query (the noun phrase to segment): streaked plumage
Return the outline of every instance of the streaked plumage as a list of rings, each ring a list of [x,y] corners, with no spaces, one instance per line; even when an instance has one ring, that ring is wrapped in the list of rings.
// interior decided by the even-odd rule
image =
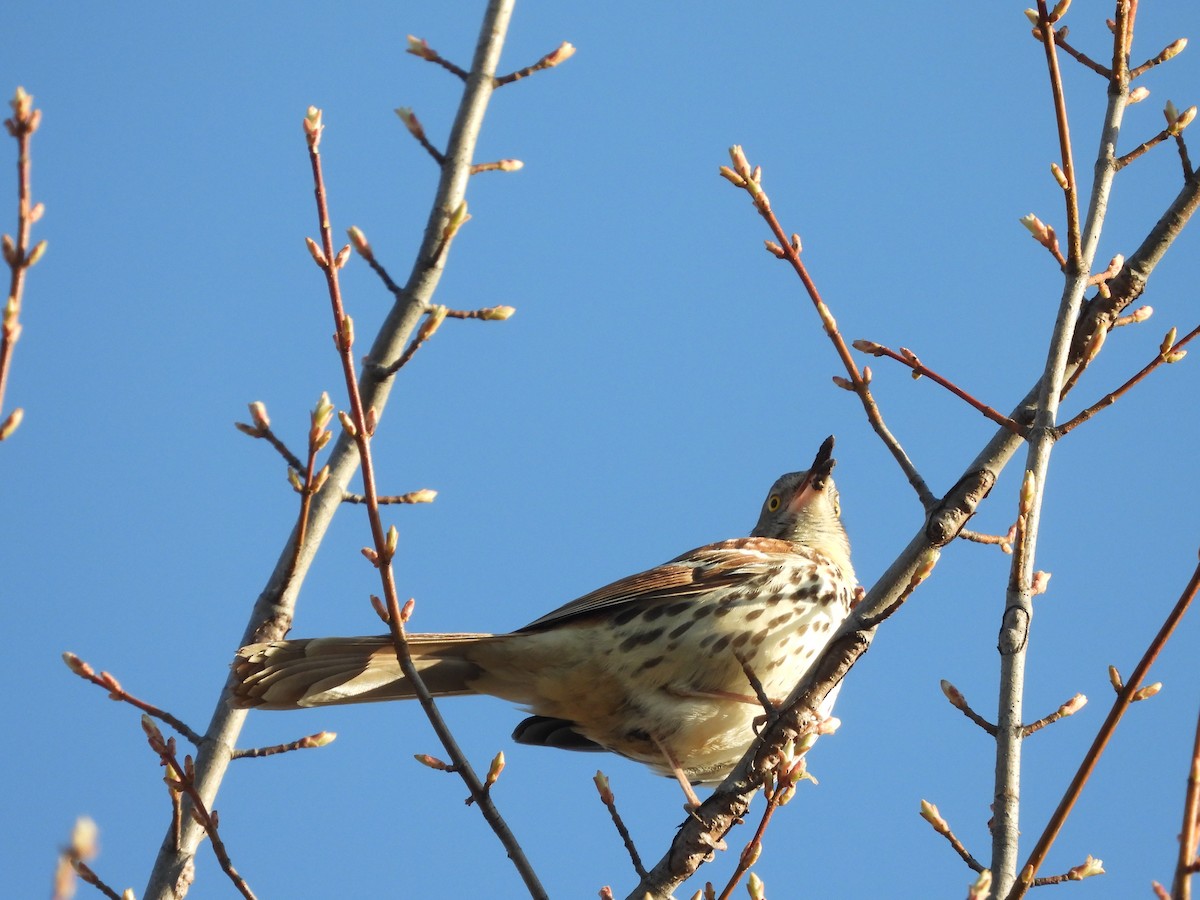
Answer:
[[[699,783],[720,781],[753,741],[752,721],[763,713],[740,661],[745,660],[771,699],[785,698],[848,612],[856,584],[831,471],[830,438],[810,470],[783,476],[772,487],[752,536],[709,544],[585,595],[509,634],[411,634],[409,647],[423,679],[434,695],[487,694],[521,704],[533,714],[513,734],[518,742],[583,750],[609,750],[650,765],[657,771]],[[408,698],[414,695],[400,671],[389,636],[278,641],[242,647],[233,666],[239,682],[234,701],[243,706],[278,709]]]

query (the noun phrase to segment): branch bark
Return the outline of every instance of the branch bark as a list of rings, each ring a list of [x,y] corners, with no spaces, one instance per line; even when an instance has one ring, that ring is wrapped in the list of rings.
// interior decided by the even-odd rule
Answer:
[[[441,253],[442,233],[453,211],[463,202],[476,143],[494,86],[495,71],[515,0],[491,0],[486,10],[468,78],[450,136],[440,178],[424,235],[407,284],[392,306],[369,351],[369,360],[384,363],[398,357],[432,298],[442,275],[446,254]],[[257,599],[241,639],[242,644],[282,638],[290,628],[298,591],[360,460],[354,441],[342,432],[329,458],[329,478],[313,500],[302,546],[296,547],[300,529],[293,530],[263,591]],[[211,809],[247,713],[228,706],[232,680],[227,678],[197,754],[195,783],[199,794]],[[167,831],[144,893],[145,900],[177,900],[187,895],[193,875],[193,858],[204,831],[186,814],[177,846],[173,831]],[[363,405],[382,414],[392,387],[392,378],[380,378],[369,361],[360,374]]]

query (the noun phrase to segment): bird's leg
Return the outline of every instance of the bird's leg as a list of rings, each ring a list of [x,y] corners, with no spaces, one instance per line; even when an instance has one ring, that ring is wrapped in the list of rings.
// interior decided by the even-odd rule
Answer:
[[[675,777],[686,795],[688,803],[684,807],[691,813],[700,807],[701,802],[695,792],[678,762],[665,743],[656,737],[653,739],[669,765]]]

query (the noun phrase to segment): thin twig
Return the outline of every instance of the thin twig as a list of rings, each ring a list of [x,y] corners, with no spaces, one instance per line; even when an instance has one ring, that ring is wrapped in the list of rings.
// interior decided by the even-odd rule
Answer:
[[[439,65],[465,82],[469,78],[469,73],[450,61],[445,59],[436,51],[431,48],[425,40],[409,35],[407,53],[414,55]]]
[[[921,806],[921,817],[927,821],[936,833],[945,837],[955,851],[974,872],[982,872],[986,868],[966,848],[962,842],[954,833],[945,818],[941,816],[937,806],[922,799]]]
[[[520,170],[524,165],[522,161],[510,158],[506,158],[490,162],[474,164],[470,168],[470,174],[474,175],[486,172],[498,171],[501,172],[514,172]]]
[[[376,369],[379,379],[388,379],[393,376],[414,357],[416,353],[438,329],[448,312],[445,307],[435,306],[430,309],[417,334],[397,359],[387,366],[379,366]]]
[[[1198,564],[1179,599],[1169,613],[1130,677],[1114,701],[1109,713],[1083,759],[1076,773],[1029,856],[1019,878],[1007,896],[1009,900],[1018,900],[1023,897],[1087,782],[1120,721],[1134,699],[1151,667],[1200,590],[1200,566]]]
[[[1012,540],[1016,536],[1012,529],[1004,535],[996,535],[964,529],[956,536],[964,540],[987,545],[996,545],[1006,554],[1012,554]]]
[[[733,891],[744,875],[759,858],[763,846],[762,839],[775,811],[782,805],[777,799],[785,789],[778,788],[768,801],[755,832],[740,855],[738,862],[725,887],[719,896],[717,900],[729,900]]]
[[[864,340],[856,340],[853,345],[856,349],[877,357],[886,357],[897,361],[907,366],[917,375],[924,376],[948,390],[998,425],[1008,428],[1019,436],[1024,436],[1025,430],[1015,421],[975,398],[964,390],[926,366],[910,351],[904,348],[898,353],[876,342]]]
[[[1076,60],[1086,67],[1101,75],[1107,81],[1112,77],[1109,69],[1103,66],[1069,44],[1061,31],[1056,31],[1054,37],[1055,43]]]
[[[401,107],[394,110],[403,123],[410,134],[428,153],[439,167],[445,163],[445,155],[428,140],[422,124],[411,108]]]
[[[127,703],[147,714],[164,722],[193,744],[198,746],[203,738],[185,723],[173,715],[128,693],[110,673],[101,671],[98,676],[92,666],[73,653],[63,652],[62,658],[70,670],[78,676],[108,691],[110,699]]]
[[[778,258],[787,260],[800,279],[849,378],[844,386],[858,396],[871,425],[901,468],[916,493],[924,509],[929,510],[937,500],[897,439],[885,424],[880,410],[869,388],[870,377],[867,371],[860,372],[829,308],[822,299],[816,286],[800,257],[801,248],[799,236],[785,232],[773,211],[768,197],[762,189],[760,168],[751,169],[741,147],[736,145],[729,151],[734,168],[722,166],[719,173],[733,184],[748,193],[755,207],[779,242],[768,242],[767,249]]]
[[[70,859],[70,864],[72,868],[82,881],[94,887],[111,900],[123,900],[122,895],[104,881],[83,861],[78,859]]]
[[[1193,166],[1190,159],[1183,131],[1175,136],[1176,143],[1182,166],[1183,174],[1185,182],[1191,180],[1195,174]]]
[[[407,505],[432,503],[438,492],[430,489],[420,489],[400,495],[382,495],[376,497],[376,502],[380,505]],[[366,502],[366,497],[361,494],[345,492],[343,496],[343,502],[354,504],[362,504]]]
[[[216,810],[209,811],[195,787],[192,757],[186,756],[182,765],[175,756],[175,738],[165,739],[150,717],[143,714],[142,726],[151,747],[159,756],[161,764],[169,770],[164,779],[172,793],[179,792],[187,795],[191,802],[191,814],[208,835],[220,865],[235,887],[248,900],[257,900],[255,896],[244,879],[234,867],[219,832],[219,822]]]
[[[1168,129],[1165,128],[1153,137],[1117,159],[1116,164],[1118,170],[1122,169],[1129,164],[1144,154],[1150,149],[1166,140],[1170,136]]]
[[[1181,52],[1186,44],[1186,40],[1177,40],[1162,50],[1158,55],[1131,69],[1129,73],[1130,80],[1136,79],[1150,69],[1165,62]]]
[[[313,497],[319,491],[328,475],[328,469],[323,469],[319,475],[316,469],[317,454],[327,445],[333,434],[327,427],[332,419],[333,407],[326,392],[322,394],[315,408],[310,412],[310,427],[307,443],[308,451],[306,464],[300,469],[294,469],[288,474],[294,488],[300,496],[300,504],[297,521],[292,564],[293,572],[299,564],[306,542],[308,525]],[[303,479],[301,482],[298,473],[303,470]]]
[[[291,742],[259,748],[250,748],[234,750],[233,759],[256,758],[261,758],[298,750],[319,748],[326,746],[336,739],[336,732],[322,731]]]
[[[22,330],[20,318],[26,273],[44,254],[48,243],[43,240],[31,249],[30,245],[32,225],[41,218],[43,208],[41,204],[31,205],[31,138],[40,125],[41,111],[33,106],[33,97],[19,86],[10,102],[14,114],[4,122],[9,135],[17,141],[18,221],[16,241],[8,234],[3,235],[3,255],[10,269],[9,289],[4,308],[0,313],[0,415],[2,415],[7,382],[15,347]],[[0,441],[7,439],[18,427],[23,417],[23,409],[18,407],[0,422]]]
[[[1072,146],[1061,73],[1059,67],[1053,28],[1049,20],[1046,0],[1038,0],[1039,26],[1042,34],[1053,99],[1061,159],[1061,170],[1066,182],[1064,189],[1068,231],[1068,248],[1069,274],[1077,274],[1083,261],[1081,241],[1081,230],[1077,186],[1072,154]]]
[[[465,85],[447,145],[446,164],[441,167],[437,189],[429,210],[426,228],[405,286],[388,313],[368,352],[369,359],[388,360],[399,354],[430,303],[439,284],[446,258],[440,251],[448,211],[461,207],[469,179],[468,171],[491,94],[491,80],[512,12],[513,0],[490,0],[482,19],[470,77]],[[288,539],[249,617],[240,642],[244,644],[281,638],[290,627],[298,593],[320,541],[342,503],[342,497],[358,467],[357,443],[344,433],[338,436],[328,459],[330,474],[324,490],[314,499],[308,529],[308,543],[299,565],[292,567],[294,534]],[[196,784],[199,795],[211,803],[218,792],[247,712],[228,704],[230,685],[226,683],[215,703],[208,731],[196,757]],[[178,841],[174,839],[173,828],[168,829],[151,872],[142,900],[176,900],[204,832],[189,817],[183,821]],[[365,365],[362,384],[363,404],[382,415],[394,381],[375,379],[371,365]]]
[[[1106,395],[1062,425],[1056,428],[1057,436],[1063,436],[1090,419],[1102,410],[1111,405],[1160,365],[1168,362],[1171,356],[1200,334],[1199,325],[1184,337],[1172,345],[1168,351],[1161,351],[1151,362],[1117,389]]]
[[[951,704],[985,732],[994,737],[996,733],[996,726],[979,715],[970,705],[961,691],[948,681],[944,679],[939,683],[943,693]]]
[[[1087,702],[1086,696],[1078,694],[1062,705],[1054,712],[1022,728],[1022,736],[1027,737],[1043,728],[1064,718],[1073,715],[1085,706]]]
[[[560,46],[540,59],[537,63],[521,69],[504,76],[494,77],[493,82],[494,87],[498,88],[513,83],[537,72],[557,66],[574,55],[576,48],[568,42],[563,42]]]
[[[778,713],[778,709],[766,693],[761,681],[753,670],[749,660],[739,651],[735,649],[734,653],[758,701],[763,708],[768,719],[775,717]]]
[[[376,411],[365,408],[355,366],[353,324],[345,310],[338,273],[349,254],[349,246],[335,255],[320,150],[320,141],[323,128],[319,110],[310,109],[306,130],[321,239],[322,270],[325,276],[335,330],[335,339],[350,407],[349,422],[343,419],[345,430],[356,442],[359,454],[365,502],[374,548],[374,562],[379,573],[397,660],[440,741],[452,760],[455,770],[467,786],[473,801],[502,844],[533,897],[544,898],[548,896],[507,824],[492,800],[488,785],[481,781],[450,731],[413,662],[403,624],[408,616],[402,615],[392,564],[397,545],[397,533],[394,525],[385,532],[377,498],[375,467],[370,445],[377,419]],[[434,307],[413,343],[418,344],[431,335],[445,314],[445,307]]]
[[[1188,774],[1182,825],[1179,838],[1179,848],[1172,888],[1173,900],[1192,900],[1191,875],[1196,872],[1197,856],[1197,846],[1200,841],[1200,716],[1198,716],[1193,748]]]
[[[599,793],[601,801],[608,810],[614,825],[630,857],[632,865],[639,878],[645,878],[647,873],[630,833],[627,828],[615,805],[615,797],[613,793],[607,776],[601,771],[597,772],[593,779]]]
[[[449,318],[464,319],[473,319],[485,321],[500,321],[509,319],[516,311],[512,306],[501,305],[493,307],[487,307],[474,310],[468,310],[446,309],[445,316]]]

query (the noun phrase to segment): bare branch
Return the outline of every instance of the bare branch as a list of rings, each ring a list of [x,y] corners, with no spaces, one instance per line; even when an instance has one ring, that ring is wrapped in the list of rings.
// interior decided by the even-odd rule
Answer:
[[[961,841],[953,832],[948,823],[941,815],[936,805],[922,799],[921,804],[921,817],[929,823],[935,832],[945,837],[955,851],[971,870],[978,873],[984,871],[986,867],[981,863],[969,852]]]
[[[778,258],[787,261],[800,279],[849,378],[848,382],[834,381],[858,396],[871,425],[902,469],[926,511],[931,508],[935,499],[927,484],[898,441],[885,424],[878,406],[869,389],[870,369],[859,370],[829,308],[822,299],[814,282],[800,258],[801,246],[799,235],[786,233],[773,212],[769,199],[762,189],[760,167],[751,168],[740,145],[736,145],[729,150],[734,167],[720,166],[719,174],[748,193],[755,207],[779,242],[767,242],[767,249]]]
[[[48,243],[44,240],[30,248],[32,225],[41,218],[44,208],[41,204],[31,205],[31,138],[40,125],[41,111],[33,106],[33,97],[19,86],[10,104],[14,114],[4,122],[7,132],[18,142],[17,178],[18,182],[17,235],[15,240],[8,234],[3,235],[3,256],[10,269],[9,291],[0,318],[0,415],[4,414],[3,405],[13,353],[22,330],[20,320],[26,272],[45,254]],[[11,436],[20,425],[24,412],[19,406],[0,422],[0,443]]]
[[[219,832],[217,811],[208,809],[196,790],[192,757],[186,756],[182,765],[175,756],[175,738],[165,739],[148,715],[142,715],[142,726],[151,747],[159,756],[161,764],[169,771],[164,778],[174,799],[176,794],[185,794],[191,802],[190,812],[193,819],[208,835],[221,867],[239,892],[248,900],[257,900],[255,896],[244,879],[234,867]]]
[[[539,61],[531,66],[523,68],[504,76],[494,78],[494,86],[498,88],[522,79],[530,75],[556,66],[568,60],[576,52],[576,48],[568,42],[563,42],[558,48],[542,57]]]
[[[593,779],[599,793],[601,801],[608,810],[614,825],[630,857],[633,867],[639,878],[645,878],[647,873],[632,838],[615,805],[615,798],[608,779],[601,770],[597,772]]]
[[[856,349],[874,356],[891,358],[909,367],[916,377],[924,376],[938,384],[996,423],[1009,429],[1019,436],[1024,436],[1024,430],[1018,423],[978,400],[955,384],[921,363],[915,354],[903,347],[899,353],[873,341],[857,340],[853,345]]]
[[[495,66],[512,11],[512,0],[490,0],[483,18],[472,67],[451,132],[436,194],[430,209],[425,233],[408,279],[367,354],[371,360],[392,360],[400,353],[429,304],[438,285],[446,258],[444,234],[450,211],[460,208],[469,178],[469,168],[490,96]],[[344,433],[335,440],[329,459],[329,475],[323,490],[314,497],[303,550],[293,566],[293,550],[298,532],[294,531],[249,618],[240,643],[282,638],[290,626],[296,597],[317,548],[342,500],[349,482],[358,466],[358,451],[354,440]],[[247,712],[228,705],[228,688],[222,691],[197,756],[195,781],[198,795],[209,804],[216,795]],[[183,821],[178,843],[169,829],[149,879],[143,900],[178,900],[186,871],[204,832],[189,817]],[[382,415],[394,381],[375,377],[371,364],[363,368],[361,388],[363,406]]]
[[[128,693],[110,673],[101,671],[97,676],[92,666],[71,652],[63,652],[62,658],[70,670],[78,676],[108,691],[110,699],[127,703],[147,714],[164,722],[192,743],[198,746],[203,740],[201,736],[180,719],[161,709]]]
[[[1007,894],[1008,900],[1017,900],[1025,894],[1048,852],[1124,714],[1140,692],[1141,686],[1152,665],[1200,590],[1200,566],[1198,564],[1179,599],[1169,613],[1130,677],[1114,701],[1109,713],[1083,759],[1075,775],[1037,842],[1011,891]]]
[[[1182,348],[1200,333],[1199,325],[1187,335],[1170,346],[1168,350],[1163,350],[1146,366],[1122,385],[1099,400],[1056,429],[1058,436],[1063,436],[1090,419],[1102,410],[1110,406],[1161,364],[1175,362],[1182,359]]]
[[[1179,840],[1179,848],[1172,889],[1175,900],[1191,900],[1191,875],[1197,871],[1197,848],[1200,841],[1200,716],[1198,716],[1192,754],[1188,774],[1182,824]]]

